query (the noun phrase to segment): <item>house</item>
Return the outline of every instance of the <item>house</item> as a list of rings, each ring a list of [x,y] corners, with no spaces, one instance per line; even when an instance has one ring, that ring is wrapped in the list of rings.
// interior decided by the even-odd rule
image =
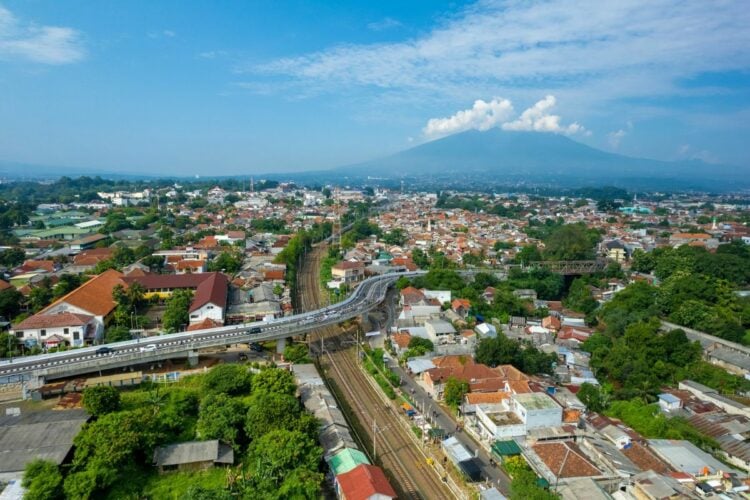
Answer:
[[[385,500],[394,499],[398,496],[390,484],[381,468],[370,464],[361,464],[348,472],[336,476],[336,488],[338,496],[341,500]]]
[[[58,347],[62,344],[77,347],[83,346],[86,342],[91,343],[97,338],[97,330],[98,326],[95,316],[65,312],[51,314],[40,314],[34,315],[17,324],[12,328],[11,333],[15,335],[19,342],[24,342],[27,346],[35,345],[50,347]]]
[[[603,252],[608,259],[616,262],[621,263],[626,260],[626,250],[625,245],[621,242],[617,240],[607,241],[608,242],[603,243]]]
[[[466,299],[454,299],[451,303],[451,308],[456,314],[462,318],[465,318],[468,314],[471,307],[470,301]]]
[[[444,320],[440,319],[430,319],[425,321],[424,325],[431,341],[435,344],[448,342],[453,339],[456,332],[455,328],[451,324]]]
[[[682,401],[678,398],[672,394],[667,393],[663,393],[658,395],[658,399],[659,405],[662,410],[667,412],[672,411],[679,410],[682,406]]]
[[[412,286],[409,286],[402,289],[400,293],[400,301],[399,305],[402,307],[405,306],[426,305],[426,298],[424,294],[418,289]]]
[[[491,324],[487,323],[481,323],[474,328],[474,331],[483,337],[489,337],[493,338],[497,336],[497,330],[495,326]]]
[[[356,262],[344,261],[336,264],[331,268],[331,272],[333,279],[347,284],[359,281],[364,277],[365,264],[362,262]]]
[[[85,250],[81,252],[74,257],[73,264],[76,266],[94,266],[101,261],[109,259],[113,256],[114,252],[113,248],[93,248],[95,249]]]
[[[234,453],[232,447],[216,440],[208,441],[195,441],[162,446],[155,449],[153,459],[155,465],[161,473],[174,470],[182,470],[193,471],[207,469],[217,465],[232,465],[234,461]]]
[[[550,315],[542,319],[542,327],[543,327],[551,331],[556,332],[561,329],[561,323],[560,318],[554,315]]]
[[[111,269],[94,277],[56,301],[41,311],[20,324],[15,326],[13,330],[18,337],[18,331],[22,332],[23,338],[37,338],[39,342],[48,335],[57,335],[74,345],[82,345],[79,341],[88,342],[100,338],[116,306],[115,302],[112,296],[112,291],[116,285],[123,284],[122,273]],[[19,327],[25,324],[30,328],[28,336],[25,329]],[[53,318],[42,318],[42,316],[56,316]],[[77,331],[80,338],[74,338]],[[71,313],[72,315],[60,315],[64,313]],[[93,316],[93,321],[87,318]],[[68,333],[64,333],[67,327]]]
[[[514,296],[518,297],[519,299],[524,300],[537,301],[537,292],[533,289],[517,289],[512,292]]]
[[[139,283],[145,290],[145,297],[158,297],[164,299],[168,298],[176,289],[186,289],[195,292],[189,310],[190,324],[199,323],[208,318],[223,324],[227,305],[228,289],[229,283],[227,278],[224,274],[217,272],[205,273],[186,274],[172,275],[164,275],[150,274],[142,276],[127,276],[122,279],[128,285],[132,283]]]
[[[205,260],[192,260],[184,259],[172,264],[172,268],[173,268],[176,274],[198,273],[202,273],[206,272],[207,268],[207,264]]]
[[[562,421],[562,408],[555,400],[545,393],[522,393],[512,395],[510,401],[510,407],[512,411],[518,415],[528,430],[530,429],[556,427],[561,425]]]

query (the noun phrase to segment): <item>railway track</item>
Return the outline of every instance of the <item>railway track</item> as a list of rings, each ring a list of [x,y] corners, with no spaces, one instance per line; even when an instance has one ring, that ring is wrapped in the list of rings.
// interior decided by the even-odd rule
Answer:
[[[352,337],[338,327],[328,326],[311,332],[308,336],[311,351],[316,352],[327,376],[333,380],[360,425],[359,438],[368,449],[371,458],[376,458],[396,482],[393,486],[398,492],[400,498],[423,499],[450,499],[455,497],[443,482],[434,469],[426,463],[425,456],[417,449],[402,422],[393,405],[384,403],[382,397],[359,366]],[[300,276],[299,303],[304,310],[311,310],[323,306],[319,278],[319,265],[326,251],[325,247],[319,246],[308,254],[308,259],[304,262]],[[324,348],[319,347],[324,343]]]

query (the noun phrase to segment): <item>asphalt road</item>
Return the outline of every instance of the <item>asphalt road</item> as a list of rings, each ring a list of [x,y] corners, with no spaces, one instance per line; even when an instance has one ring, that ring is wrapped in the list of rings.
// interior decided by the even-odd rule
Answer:
[[[435,425],[445,430],[446,435],[453,434],[470,452],[474,453],[478,450],[478,460],[482,471],[483,479],[487,479],[505,495],[510,495],[510,479],[499,467],[490,465],[489,460],[489,454],[469,435],[462,431],[456,432],[457,423],[454,417],[448,413],[432,399],[418,383],[407,374],[405,370],[392,361],[390,368],[401,376],[403,381],[402,390],[409,394],[417,409]]]

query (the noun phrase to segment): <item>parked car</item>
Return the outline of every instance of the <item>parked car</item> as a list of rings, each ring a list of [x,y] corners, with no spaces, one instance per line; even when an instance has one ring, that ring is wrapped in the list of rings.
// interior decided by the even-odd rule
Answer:
[[[96,349],[95,354],[100,355],[110,354],[116,351],[112,348],[107,346],[103,346]]]
[[[257,334],[261,333],[261,328],[259,327],[254,327],[249,330],[250,335],[251,334]]]

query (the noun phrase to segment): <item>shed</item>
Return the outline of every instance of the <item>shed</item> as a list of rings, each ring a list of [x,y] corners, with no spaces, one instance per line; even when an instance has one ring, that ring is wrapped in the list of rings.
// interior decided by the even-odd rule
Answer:
[[[370,464],[370,463],[365,454],[358,450],[353,448],[344,448],[331,457],[328,461],[329,466],[333,473],[337,476],[348,472],[362,464]]]
[[[154,462],[161,472],[172,470],[197,470],[209,468],[217,464],[224,465],[232,465],[234,461],[234,455],[231,447],[216,440],[196,441],[181,443],[159,447],[154,452]]]

